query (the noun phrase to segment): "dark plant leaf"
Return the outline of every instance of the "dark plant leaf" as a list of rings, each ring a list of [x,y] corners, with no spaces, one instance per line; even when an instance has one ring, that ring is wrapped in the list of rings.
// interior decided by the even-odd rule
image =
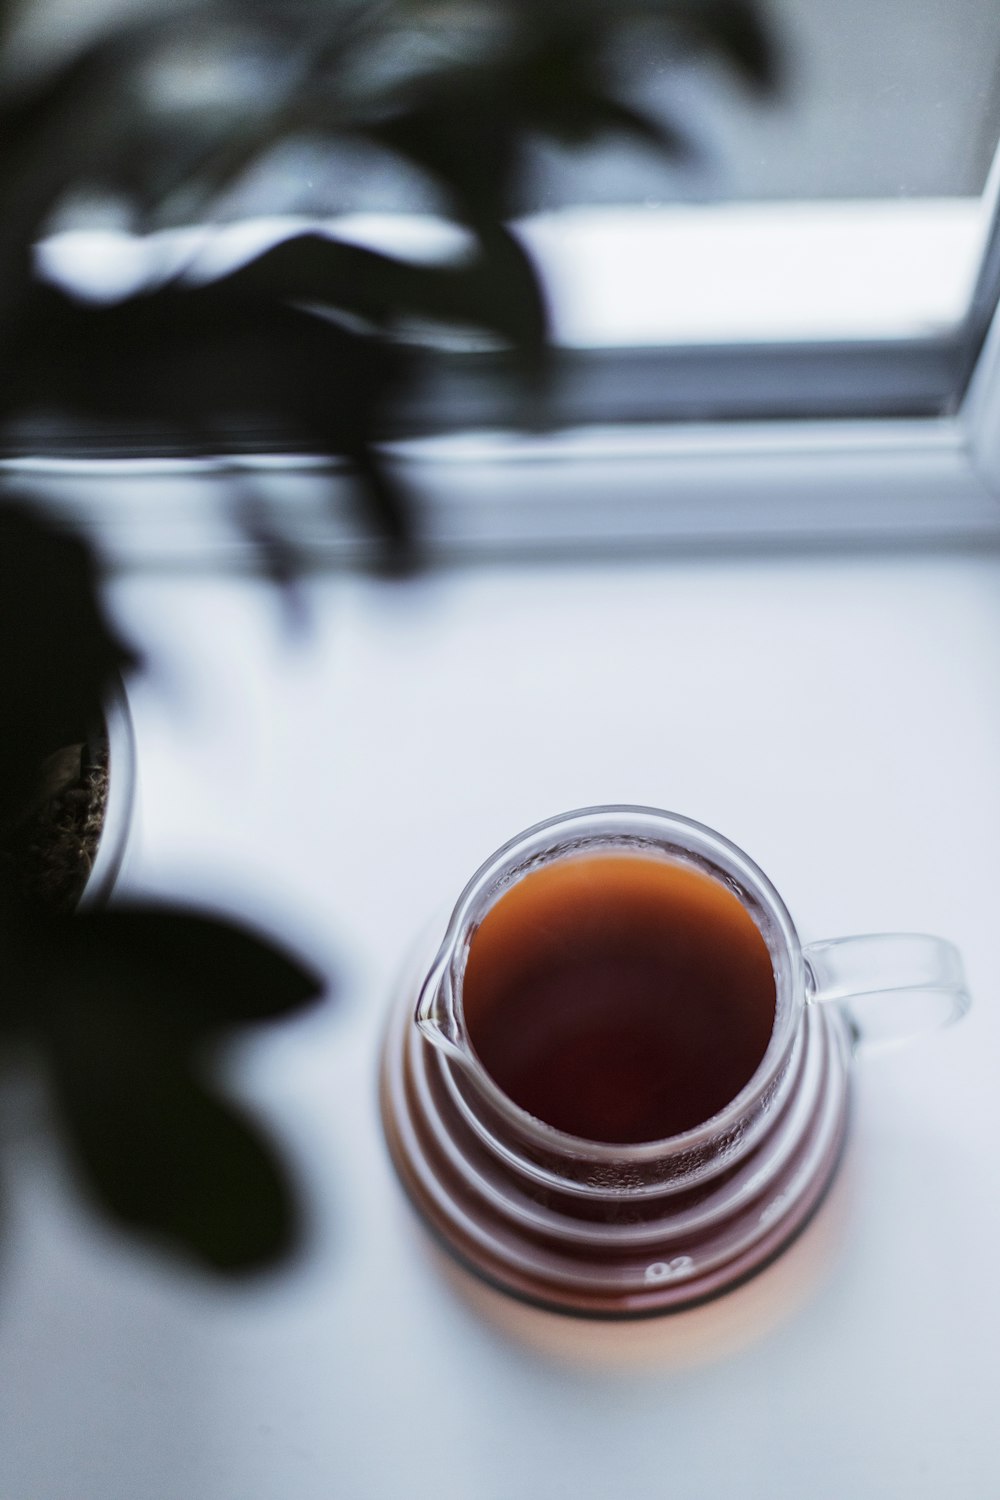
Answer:
[[[778,47],[771,30],[764,21],[759,6],[747,0],[670,0],[670,5],[687,34],[691,45],[697,52],[715,56],[747,86],[763,95],[773,93],[781,82],[781,61]]]
[[[270,1142],[242,1111],[213,1090],[205,1075],[220,1041],[248,1022],[268,1021],[298,1012],[320,994],[321,981],[297,959],[237,924],[170,907],[119,907],[60,918],[24,913],[11,952],[19,981],[19,1028],[49,1065],[60,1119],[84,1186],[108,1214],[206,1265],[222,1271],[248,1271],[275,1263],[295,1247],[299,1215],[292,1188]]]
[[[283,608],[283,620],[291,638],[302,638],[311,619],[301,580],[307,564],[305,554],[282,531],[278,517],[262,495],[241,475],[237,475],[230,506],[234,524],[255,551],[264,577],[274,586]]]
[[[498,320],[506,329],[516,331],[515,350],[517,357],[516,371],[536,388],[527,393],[536,396],[549,371],[549,311],[539,276],[533,261],[517,238],[505,225],[480,226],[477,234],[480,250],[479,273],[482,301],[500,315]]]
[[[83,741],[100,717],[102,705],[117,674],[135,663],[135,656],[106,619],[100,602],[98,564],[82,540],[21,501],[4,496],[0,508],[0,685],[9,731],[0,741],[0,827],[16,821],[36,785],[41,763],[59,748]]]
[[[321,304],[348,312],[379,326],[392,326],[414,318],[482,328],[496,332],[515,345],[538,345],[545,337],[545,316],[541,293],[532,265],[524,257],[512,268],[509,244],[498,238],[477,244],[477,253],[456,264],[415,264],[367,247],[346,243],[333,236],[310,231],[284,239],[215,283],[220,292],[263,295],[285,302]],[[516,290],[509,289],[510,272],[516,274]]]
[[[15,309],[30,280],[30,253],[55,205],[67,190],[101,177],[115,157],[130,157],[135,134],[136,100],[129,97],[127,80],[138,57],[142,35],[151,33],[162,20],[135,16],[129,22],[119,16],[112,32],[99,31],[93,41],[24,79],[9,81],[0,95],[0,199],[4,206],[0,227],[0,310]]]
[[[132,1048],[126,1059],[111,1032],[121,1018],[92,1010],[69,1019],[65,1014],[50,1051],[58,1110],[68,1132],[72,1158],[85,1188],[107,1214],[210,1269],[230,1273],[254,1272],[279,1263],[294,1249],[300,1233],[299,1212],[286,1174],[267,1138],[231,1103],[212,1094],[194,1075],[188,1057],[160,1046]]]
[[[418,569],[422,560],[420,542],[412,523],[412,506],[408,492],[396,480],[388,466],[369,452],[356,455],[355,465],[360,482],[364,513],[382,544],[381,555],[376,564],[377,570],[388,576],[406,577]]]
[[[546,135],[569,146],[584,146],[609,130],[620,131],[626,123],[632,134],[638,127],[639,116],[626,104],[617,98],[607,62],[614,37],[614,25],[583,24],[578,17],[559,16],[550,29],[541,28],[535,43],[511,69],[509,88],[518,102],[517,109],[520,128]],[[654,123],[645,121],[644,139],[660,146]],[[668,137],[668,154],[675,155],[684,143]]]
[[[442,190],[456,216],[475,229],[504,223],[516,209],[523,148],[531,134],[544,135],[571,146],[586,145],[610,131],[625,133],[673,159],[688,154],[689,140],[678,128],[640,112],[618,95],[610,74],[609,57],[616,33],[643,8],[627,5],[617,10],[553,8],[519,14],[516,41],[508,56],[485,63],[439,71],[415,82],[405,106],[365,129],[367,134],[428,174]],[[698,22],[721,47],[727,47],[699,11]]]
[[[455,216],[471,226],[500,223],[510,216],[514,206],[514,190],[518,161],[518,141],[515,112],[516,102],[497,79],[485,73],[438,78],[424,85],[422,98],[366,131],[371,137],[427,173],[443,191]]]
[[[673,121],[662,117],[655,117],[617,98],[596,94],[587,101],[588,135],[617,133],[628,136],[637,143],[652,149],[667,159],[689,160],[697,155],[697,149],[692,138]]]
[[[306,451],[343,457],[354,464],[364,480],[379,472],[374,449],[388,394],[400,377],[403,355],[387,341],[346,327],[248,289],[213,284],[199,287],[170,286],[109,306],[78,303],[55,288],[37,287],[0,354],[0,388],[7,388],[8,412],[54,411],[123,429],[152,427],[201,452],[225,452],[234,432],[249,430],[300,444]],[[379,529],[384,515],[384,494],[376,484],[371,491],[371,514]],[[400,504],[398,533],[409,538],[409,511]],[[398,534],[383,531],[391,545]]]
[[[720,5],[711,23],[722,60],[730,64],[744,82],[764,94],[773,92],[781,85],[782,71],[780,50],[773,34],[764,23],[758,7],[740,0],[728,0]]]
[[[168,426],[208,443],[234,415],[283,416],[302,433],[325,439],[330,452],[350,451],[367,437],[371,410],[383,377],[381,362],[361,336],[260,295],[229,295],[223,287],[168,286],[109,306],[80,302],[51,287],[38,287],[12,331],[12,342],[0,354],[11,410],[66,410],[96,419],[140,422],[157,416]]]
[[[323,979],[289,951],[230,919],[224,920],[196,911],[172,906],[116,904],[108,909],[82,912],[53,928],[49,943],[59,943],[58,959],[40,977],[48,992],[48,1005],[65,1006],[73,996],[85,996],[96,1006],[113,1007],[124,1016],[140,1017],[151,1033],[200,1039],[248,1023],[271,1021],[297,1013],[318,999],[324,989]]]
[[[417,321],[488,330],[510,343],[512,371],[535,383],[545,370],[549,321],[543,290],[534,264],[517,239],[504,226],[480,227],[475,253],[458,264],[416,265],[370,248],[348,244],[312,231],[286,239],[243,265],[216,284],[220,293],[262,295],[281,300],[327,305],[391,330]]]

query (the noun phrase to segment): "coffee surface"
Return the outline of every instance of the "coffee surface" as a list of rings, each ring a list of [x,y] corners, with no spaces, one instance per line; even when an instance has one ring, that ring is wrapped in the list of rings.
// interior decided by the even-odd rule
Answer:
[[[515,1103],[553,1127],[596,1142],[633,1143],[663,1139],[702,1124],[729,1103],[752,1077],[766,1050],[774,1022],[775,986],[770,954],[758,927],[736,895],[719,880],[680,862],[632,853],[569,856],[533,871],[504,893],[488,912],[472,938],[464,976],[464,1007],[472,1047],[496,1083]]]

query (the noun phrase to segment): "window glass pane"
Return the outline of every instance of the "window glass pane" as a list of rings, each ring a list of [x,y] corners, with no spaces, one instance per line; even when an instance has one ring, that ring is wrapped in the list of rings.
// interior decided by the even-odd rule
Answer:
[[[1000,7],[992,0],[923,0],[916,12],[908,0],[838,0],[832,4],[770,0],[763,13],[782,59],[782,85],[774,99],[757,100],[717,65],[665,59],[638,28],[622,37],[621,54],[607,63],[628,99],[688,135],[697,150],[677,164],[616,138],[590,152],[534,146],[523,182],[523,232],[542,268],[552,303],[556,342],[574,348],[830,340],[931,338],[957,330],[967,311],[980,264],[993,194],[986,189],[1000,124]],[[272,153],[247,177],[224,211],[231,220],[268,213],[326,217],[360,239],[418,254],[433,253],[432,198],[416,177],[369,147],[301,140]],[[137,243],[106,235],[68,240],[50,254],[50,269],[106,295],[173,264],[172,238],[145,257]],[[215,255],[220,264],[289,229],[283,222],[229,235]]]
[[[566,355],[554,413],[556,422],[844,415],[928,415],[955,410],[995,301],[994,274],[982,277],[1000,179],[993,166],[1000,127],[1000,6],[989,0],[766,0],[760,9],[781,57],[781,86],[773,98],[757,98],[720,65],[653,49],[640,25],[625,33],[607,65],[619,94],[689,136],[696,150],[675,161],[616,136],[583,152],[533,143],[522,181],[517,229],[536,257],[549,298],[555,342]],[[263,151],[212,209],[213,229],[180,227],[143,237],[126,218],[94,228],[93,204],[56,222],[41,255],[50,276],[108,300],[183,271],[204,279],[303,226],[326,225],[339,235],[420,260],[461,253],[462,243],[425,179],[397,155],[334,135],[296,135]],[[404,430],[505,423],[494,388],[491,341],[461,331],[419,328],[405,334],[430,348],[428,370],[403,417]],[[258,57],[250,46],[242,75],[232,52],[204,53],[194,74],[182,62],[199,51],[180,30],[162,62],[159,94],[202,88],[215,77],[254,90]]]
[[[949,199],[696,205],[651,210],[606,206],[542,215],[526,224],[525,233],[547,274],[558,341],[571,347],[926,337],[955,329],[965,315],[980,264],[986,224],[986,207],[978,197]]]
[[[660,160],[608,146],[593,153],[538,151],[528,207],[545,210],[566,203],[645,203],[723,199],[732,201],[971,197],[983,192],[1000,132],[1000,6],[991,0],[799,0],[767,0],[760,10],[781,58],[781,84],[775,97],[760,103],[719,69],[703,66],[668,67],[638,39],[621,61],[635,101],[686,130],[700,147],[696,160],[666,174]]]

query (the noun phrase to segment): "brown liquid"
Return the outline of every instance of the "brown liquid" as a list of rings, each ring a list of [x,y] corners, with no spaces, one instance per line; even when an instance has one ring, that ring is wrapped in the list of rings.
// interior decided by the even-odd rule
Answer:
[[[772,1035],[776,987],[769,952],[758,928],[738,898],[719,881],[691,867],[639,854],[569,856],[522,877],[488,912],[472,939],[464,979],[464,1006],[471,1044],[488,1072],[507,1095],[534,1116],[563,1131],[595,1141],[627,1143],[664,1139],[705,1122],[733,1099],[756,1071]]]

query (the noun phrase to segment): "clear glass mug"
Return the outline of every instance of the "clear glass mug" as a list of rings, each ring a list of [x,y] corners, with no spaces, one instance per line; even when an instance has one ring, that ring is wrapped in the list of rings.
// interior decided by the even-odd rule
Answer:
[[[404,987],[386,1030],[381,1082],[382,1115],[393,1163],[418,1210],[457,1257],[490,1282],[520,1297],[561,1311],[616,1316],[669,1311],[723,1292],[771,1260],[808,1221],[833,1177],[845,1135],[851,1056],[957,1020],[970,1004],[955,946],[929,935],[887,933],[802,945],[780,895],[753,861],[726,838],[689,819],[651,808],[606,805],[547,819],[504,845],[472,876],[453,912],[443,940],[422,978]],[[486,914],[528,875],[562,862],[612,854],[662,862],[705,876],[735,896],[765,943],[773,977],[773,1016],[763,1055],[746,1081],[723,1106],[691,1127],[656,1140],[609,1141],[566,1132],[523,1108],[501,1088],[476,1052],[465,1011],[464,985],[471,946]]]

